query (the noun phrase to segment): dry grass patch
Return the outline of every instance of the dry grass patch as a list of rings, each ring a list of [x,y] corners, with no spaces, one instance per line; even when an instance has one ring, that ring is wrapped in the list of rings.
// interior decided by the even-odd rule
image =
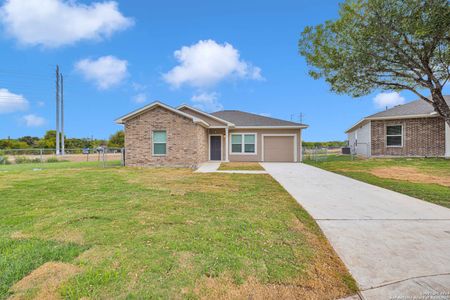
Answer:
[[[392,179],[401,180],[419,183],[428,183],[441,185],[445,186],[450,187],[450,177],[437,175],[433,175],[422,171],[416,168],[410,167],[383,167],[379,168],[375,168],[370,171],[370,173],[378,177]]]
[[[225,163],[221,163],[219,170],[264,170],[264,168],[257,162],[229,162]]]
[[[68,263],[56,262],[47,262],[13,285],[11,289],[13,294],[9,299],[28,299],[32,294],[32,298],[37,299],[61,299],[61,298],[57,290],[61,284],[82,271],[79,267]]]
[[[129,168],[126,170],[119,170],[119,173],[124,172],[131,173],[127,176],[129,183],[140,184],[148,188],[155,189],[162,191],[169,191],[171,195],[184,195],[189,192],[221,192],[225,190],[232,191],[237,191],[237,187],[229,177],[225,177],[218,174],[205,174],[193,173],[191,169],[179,168],[170,169],[160,168]]]

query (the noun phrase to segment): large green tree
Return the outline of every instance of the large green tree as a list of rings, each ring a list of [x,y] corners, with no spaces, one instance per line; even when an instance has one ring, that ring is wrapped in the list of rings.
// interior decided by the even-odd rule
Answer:
[[[311,67],[310,75],[315,78],[324,78],[331,86],[332,91],[351,95],[355,97],[366,95],[375,90],[408,90],[433,106],[435,111],[450,125],[450,109],[443,96],[443,90],[450,76],[450,8],[448,0],[347,0],[340,5],[339,18],[313,27],[306,27],[302,33],[299,43],[299,50]]]

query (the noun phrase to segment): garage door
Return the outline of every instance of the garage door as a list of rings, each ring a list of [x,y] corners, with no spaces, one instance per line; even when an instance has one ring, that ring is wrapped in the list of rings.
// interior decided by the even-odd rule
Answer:
[[[264,161],[271,162],[294,162],[294,136],[265,136],[263,140],[264,157]]]

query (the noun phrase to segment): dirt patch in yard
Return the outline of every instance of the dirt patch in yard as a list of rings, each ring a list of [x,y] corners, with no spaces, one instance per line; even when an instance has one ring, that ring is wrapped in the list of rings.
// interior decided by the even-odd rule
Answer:
[[[439,176],[431,174],[424,173],[417,169],[412,167],[385,167],[381,168],[375,168],[370,171],[371,174],[381,178],[400,180],[408,181],[418,183],[429,183],[441,185],[450,187],[450,177],[443,176]]]
[[[226,163],[221,163],[219,170],[259,170],[263,171],[265,169],[257,162],[228,162]]]
[[[61,298],[57,290],[60,284],[64,282],[81,271],[79,267],[71,264],[58,262],[47,262],[32,272],[14,285],[10,290],[14,293],[9,299],[28,299],[31,293],[35,299],[59,299]]]

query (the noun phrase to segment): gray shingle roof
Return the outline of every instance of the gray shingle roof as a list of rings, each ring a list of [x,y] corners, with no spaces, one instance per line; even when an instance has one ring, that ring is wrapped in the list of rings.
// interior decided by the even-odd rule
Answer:
[[[381,112],[376,113],[365,118],[369,118],[390,117],[402,116],[415,115],[425,115],[433,113],[434,109],[432,105],[424,101],[419,99],[402,105],[397,106]],[[450,106],[450,96],[444,96],[446,101]]]
[[[236,110],[225,110],[212,113],[211,114],[217,117],[225,120],[229,122],[233,123],[237,126],[307,126],[307,125],[299,123],[272,118]]]

